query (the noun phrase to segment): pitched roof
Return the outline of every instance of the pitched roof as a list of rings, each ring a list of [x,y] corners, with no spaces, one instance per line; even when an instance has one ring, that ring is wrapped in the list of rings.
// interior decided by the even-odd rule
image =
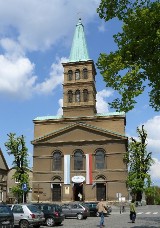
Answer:
[[[77,22],[76,28],[73,39],[70,55],[69,60],[69,62],[74,62],[85,61],[90,60],[89,57],[88,53],[87,46],[85,38],[84,27],[81,21],[81,19],[80,18],[78,24]]]
[[[127,137],[123,134],[122,134],[115,132],[102,128],[97,127],[90,124],[88,124],[81,122],[77,122],[75,123],[74,123],[59,129],[51,132],[42,136],[39,137],[33,140],[32,143],[35,143],[42,140],[57,134],[62,133],[66,130],[71,130],[75,127],[77,126],[84,127],[88,129],[101,132],[106,134],[107,133],[111,134],[118,137],[127,139]]]
[[[98,113],[94,116],[97,117],[102,117],[117,116],[124,116],[125,118],[125,112],[109,112],[107,113]],[[40,117],[37,117],[33,120],[36,121],[51,120],[57,120],[63,118],[63,116],[44,116]],[[93,116],[84,116],[88,118],[89,117],[93,118]],[[72,119],[76,117],[66,117]],[[77,118],[79,118],[78,116]]]
[[[1,159],[0,163],[1,167],[0,168],[8,171],[9,169],[9,168],[7,164],[1,149],[0,147],[0,159]]]

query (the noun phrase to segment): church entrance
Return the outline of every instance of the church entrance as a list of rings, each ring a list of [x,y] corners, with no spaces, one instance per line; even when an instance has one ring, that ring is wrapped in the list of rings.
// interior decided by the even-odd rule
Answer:
[[[82,201],[83,199],[83,183],[74,183],[73,190],[73,200],[76,201]]]
[[[52,184],[52,201],[61,201],[61,185],[59,184]]]
[[[106,200],[106,184],[104,183],[97,183],[96,186],[96,193],[97,201],[100,201],[102,198],[105,202]]]

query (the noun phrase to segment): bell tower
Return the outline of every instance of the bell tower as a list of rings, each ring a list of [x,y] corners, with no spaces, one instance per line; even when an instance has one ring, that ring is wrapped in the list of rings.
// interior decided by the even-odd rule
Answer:
[[[63,96],[63,117],[76,117],[89,116],[93,116],[97,113],[96,108],[96,92],[95,81],[96,71],[95,66],[93,60],[89,59],[89,57],[86,43],[84,31],[84,27],[80,19],[76,26],[75,32],[72,44],[71,53],[70,52],[69,62],[65,63],[62,63],[64,70]]]

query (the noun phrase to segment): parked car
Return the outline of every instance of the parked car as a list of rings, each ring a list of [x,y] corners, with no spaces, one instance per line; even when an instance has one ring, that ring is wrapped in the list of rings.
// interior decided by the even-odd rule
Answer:
[[[15,226],[19,226],[21,228],[28,228],[31,224],[34,228],[38,228],[42,225],[43,225],[45,219],[44,216],[43,212],[36,207],[35,205],[31,204],[15,204],[11,207],[14,217],[14,224]]]
[[[14,226],[14,217],[12,212],[9,206],[5,204],[0,204],[0,227],[11,228],[15,227]]]
[[[89,215],[90,217],[90,213],[88,207],[87,208],[84,204],[78,203],[70,203],[68,204],[64,204],[60,207],[62,207],[62,211],[65,217],[66,218],[71,217],[75,217],[80,220],[81,219],[86,219]]]
[[[98,210],[97,209],[97,202],[85,202],[84,204],[88,207],[90,212],[90,216],[99,216],[99,214],[97,214]]]
[[[98,202],[85,202],[84,204],[88,207],[90,212],[90,216],[95,216],[99,217],[99,215],[97,207]],[[104,215],[107,215],[111,213],[112,211],[112,210],[111,206],[106,206],[107,208],[107,213]]]
[[[62,209],[58,204],[42,203],[34,203],[34,205],[36,205],[44,214],[45,219],[44,224],[50,227],[55,225],[59,225],[63,222],[65,217],[63,213],[62,214]]]

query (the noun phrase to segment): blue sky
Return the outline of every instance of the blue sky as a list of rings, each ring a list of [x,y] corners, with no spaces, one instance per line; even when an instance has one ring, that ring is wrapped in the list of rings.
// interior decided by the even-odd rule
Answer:
[[[34,130],[33,119],[39,116],[54,115],[63,114],[61,109],[63,96],[62,86],[63,80],[63,70],[61,62],[67,61],[69,57],[75,26],[81,16],[85,31],[89,56],[96,63],[100,52],[105,52],[116,51],[116,46],[113,39],[113,34],[121,30],[121,23],[115,20],[106,23],[97,16],[96,9],[100,1],[98,0],[33,0],[0,0],[0,146],[9,167],[12,166],[13,157],[8,155],[4,144],[8,139],[7,134],[11,132],[19,136],[23,134],[26,140],[26,144],[29,153],[30,167],[32,163],[33,148],[30,142],[33,140]],[[151,176],[154,184],[160,185],[160,142],[159,138],[160,134],[160,112],[156,112],[148,106],[147,90],[138,100],[136,107],[126,115],[127,118],[126,131],[127,136],[137,137],[136,128],[143,124],[148,134],[148,151],[152,151],[152,156],[155,161],[151,168]],[[114,111],[109,108],[108,103],[115,98],[116,93],[106,86],[97,68],[96,84],[97,92],[97,111],[102,113]]]

